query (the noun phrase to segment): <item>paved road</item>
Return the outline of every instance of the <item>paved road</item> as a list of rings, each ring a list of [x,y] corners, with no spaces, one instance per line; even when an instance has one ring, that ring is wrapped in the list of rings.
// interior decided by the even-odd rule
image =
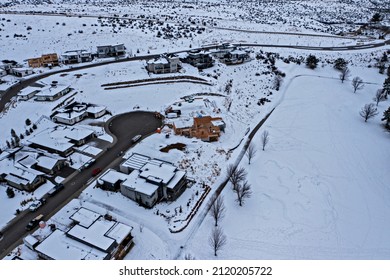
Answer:
[[[109,64],[140,60],[147,60],[155,58],[161,55],[143,55],[145,56],[130,57],[122,58],[114,60],[108,60],[100,62],[96,62],[88,64],[74,66],[71,68],[61,69],[45,73],[32,77],[28,77],[21,79],[19,83],[15,84],[8,89],[1,95],[0,104],[0,113],[4,110],[5,105],[15,96],[17,95],[19,91],[36,82],[44,78],[57,74],[71,72],[91,68]]]
[[[39,214],[45,214],[45,221],[60,209],[72,199],[79,196],[82,190],[86,189],[87,183],[92,177],[91,173],[93,169],[99,167],[103,170],[120,162],[119,152],[128,150],[132,145],[131,140],[134,136],[140,134],[145,137],[156,131],[156,129],[162,125],[162,120],[154,118],[154,113],[138,111],[115,116],[106,123],[106,129],[115,139],[114,144],[98,158],[94,164],[81,172],[75,172],[70,177],[65,180],[65,188],[53,197],[47,198],[47,203],[36,212],[32,213],[27,211],[22,212],[13,220],[9,224],[3,231],[3,237],[0,241],[0,260],[4,257],[19,244],[22,243],[22,238],[27,234],[25,227],[28,222]]]

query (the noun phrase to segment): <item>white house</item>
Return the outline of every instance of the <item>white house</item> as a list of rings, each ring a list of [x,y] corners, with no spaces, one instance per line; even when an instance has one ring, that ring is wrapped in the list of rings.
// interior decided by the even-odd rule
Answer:
[[[51,115],[51,119],[55,122],[71,125],[79,122],[88,117],[96,119],[104,115],[107,111],[105,106],[96,105],[87,103],[73,102],[73,103],[66,105],[62,108],[58,109]]]
[[[61,61],[65,64],[70,64],[86,62],[92,61],[92,53],[87,51],[88,50],[76,50],[72,51],[67,51],[63,54],[61,56]]]
[[[41,91],[35,95],[35,101],[52,101],[56,100],[70,92],[72,90],[70,86],[64,85],[50,85],[52,86],[47,86],[41,89]]]
[[[158,159],[154,159],[144,155],[133,153],[127,160],[120,165],[120,171],[126,174],[128,174],[120,184],[120,190],[123,195],[147,207],[151,207],[160,200],[174,200],[178,198],[186,188],[187,184],[186,172],[178,169],[172,163],[164,161]]]
[[[125,55],[125,51],[126,49],[124,45],[125,44],[117,44],[115,45],[111,45],[97,46],[97,54],[99,58],[110,57],[116,57],[120,56]]]
[[[172,73],[176,72],[179,70],[180,66],[180,61],[179,57],[175,56],[161,56],[161,57],[151,60],[147,62],[147,68],[148,72],[151,72],[155,74]]]
[[[39,148],[59,155],[65,157],[69,155],[74,151],[73,146],[80,146],[84,144],[89,140],[95,137],[95,132],[89,129],[78,127],[69,127],[58,125],[54,127],[48,128],[44,130],[32,137],[27,140],[32,148]]]
[[[36,244],[34,249],[40,258],[48,260],[107,260],[122,259],[129,251],[133,242],[133,238],[131,234],[132,227],[117,221],[105,218],[100,214],[88,209],[82,207],[75,212],[69,219],[73,221],[74,226],[65,232],[59,229],[55,230],[37,245]]]
[[[18,96],[20,100],[28,100],[35,96],[41,89],[36,87],[27,87],[23,89],[18,93]]]
[[[24,77],[30,75],[34,73],[32,69],[28,68],[12,68],[11,70],[11,74],[17,77]]]

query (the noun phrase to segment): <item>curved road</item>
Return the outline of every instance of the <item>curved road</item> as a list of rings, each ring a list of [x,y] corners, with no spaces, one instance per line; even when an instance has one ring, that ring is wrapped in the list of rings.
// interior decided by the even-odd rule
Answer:
[[[82,190],[86,187],[88,182],[91,178],[91,169],[98,167],[105,169],[119,162],[118,154],[122,151],[127,150],[131,145],[130,139],[138,134],[147,135],[154,132],[157,128],[161,126],[161,120],[156,119],[153,113],[143,112],[134,112],[116,116],[106,123],[106,130],[111,131],[115,140],[113,145],[110,149],[106,151],[97,159],[95,164],[79,173],[75,173],[66,180],[65,189],[55,196],[48,199],[47,203],[35,213],[31,213],[26,211],[20,214],[3,229],[3,236],[0,240],[0,258],[3,258],[9,251],[13,249],[22,242],[22,238],[26,235],[25,226],[32,218],[41,213],[45,215],[45,220],[61,208],[72,199],[78,196]],[[22,89],[43,78],[56,74],[70,72],[115,63],[146,59],[151,59],[160,56],[160,54],[155,54],[107,61],[84,65],[55,71],[25,79],[14,85],[2,94],[0,101],[0,112],[4,110],[5,105]],[[322,51],[346,51],[376,48],[390,44],[390,39],[382,42],[364,45],[353,45],[341,47],[322,47],[281,45],[257,44],[234,44],[239,46],[287,48]],[[217,46],[211,46],[203,48],[196,48],[191,50],[204,49],[213,49]],[[173,53],[185,52],[190,50],[181,50]],[[225,182],[218,189],[223,189]],[[245,144],[244,151],[248,143]],[[261,127],[261,123],[257,128]]]
[[[163,54],[155,54],[153,55],[148,55],[133,57],[123,58],[115,60],[106,61],[100,62],[79,66],[75,66],[72,68],[62,69],[32,77],[23,79],[18,83],[12,86],[8,89],[1,95],[0,104],[0,112],[2,112],[9,101],[21,90],[26,87],[43,78],[56,74],[69,72],[96,67],[113,63],[118,63],[132,61],[153,59],[162,55]],[[352,45],[341,47],[326,47],[304,46],[280,45],[267,44],[247,43],[242,43],[232,44],[237,46],[256,47],[283,48],[299,49],[304,50],[327,51],[346,51],[368,49],[378,48],[383,46],[390,45],[390,38],[388,40],[381,42],[363,45]],[[214,49],[218,46],[218,45],[200,48],[196,48],[172,52],[174,54],[185,52],[192,50],[209,50]]]
[[[97,158],[95,163],[81,172],[75,171],[71,176],[66,179],[65,188],[53,197],[47,197],[47,203],[40,208],[36,212],[32,213],[27,210],[21,213],[12,220],[2,231],[3,237],[0,241],[0,259],[4,258],[10,251],[23,242],[22,239],[27,234],[25,227],[28,222],[39,214],[45,215],[44,220],[47,220],[55,213],[71,200],[77,197],[87,186],[92,177],[91,172],[94,168],[99,167],[104,170],[119,163],[121,159],[118,155],[123,151],[127,150],[132,146],[131,139],[136,135],[140,134],[145,137],[155,132],[158,127],[161,127],[162,123],[161,119],[154,118],[154,113],[137,111],[114,116],[106,124],[106,131],[113,136],[114,142],[109,149]]]

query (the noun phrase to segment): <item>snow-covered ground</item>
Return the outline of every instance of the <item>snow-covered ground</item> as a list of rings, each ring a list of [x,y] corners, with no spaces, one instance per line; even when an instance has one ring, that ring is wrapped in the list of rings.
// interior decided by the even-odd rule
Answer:
[[[243,207],[238,206],[230,183],[223,191],[226,214],[220,225],[227,238],[227,245],[218,253],[218,259],[389,259],[390,255],[389,226],[385,223],[390,211],[388,183],[390,179],[385,167],[389,156],[389,133],[385,131],[380,120],[384,111],[389,107],[389,100],[379,103],[377,116],[365,123],[358,111],[367,103],[372,103],[374,95],[385,79],[374,66],[377,58],[389,48],[385,47],[375,50],[361,50],[348,53],[327,52],[315,53],[321,60],[317,70],[311,70],[302,65],[282,62],[287,57],[304,58],[313,51],[254,48],[251,61],[241,65],[229,66],[219,63],[201,73],[194,67],[184,64],[181,73],[161,75],[147,75],[144,60],[107,65],[46,78],[42,81],[49,84],[54,80],[72,87],[77,93],[74,100],[106,106],[114,115],[135,110],[158,111],[164,113],[164,109],[186,96],[197,94],[199,100],[189,105],[181,99],[186,117],[201,111],[223,118],[227,126],[219,141],[212,143],[177,136],[165,137],[166,129],[143,140],[124,156],[137,152],[168,161],[185,170],[197,182],[175,202],[158,204],[152,209],[145,209],[118,193],[107,192],[95,187],[94,181],[80,196],[51,218],[50,222],[68,226],[67,212],[83,206],[104,215],[108,212],[120,221],[133,227],[135,246],[125,259],[180,259],[189,254],[197,259],[215,259],[208,241],[214,223],[209,215],[202,219],[208,200],[225,177],[227,166],[237,161],[247,136],[247,129],[253,129],[272,109],[277,107],[252,141],[256,145],[257,153],[250,166],[244,156],[240,162],[249,174],[247,178],[252,190],[252,196],[246,200]],[[278,44],[324,46],[340,46],[357,43],[354,39],[285,35],[257,34],[209,28],[192,38],[169,40],[154,37],[157,33],[137,28],[112,31],[112,26],[95,26],[99,19],[82,17],[41,17],[22,15],[3,15],[0,49],[0,58],[14,59],[20,62],[29,57],[51,52],[61,53],[67,50],[84,48],[92,51],[96,45],[111,43],[125,43],[128,51],[140,50],[140,54],[161,53],[205,44],[230,40],[234,33],[234,42],[262,42]],[[25,118],[38,123],[38,131],[54,125],[41,115],[49,116],[54,108],[69,96],[53,102],[13,101],[9,109],[0,115],[1,132],[0,147],[4,148],[12,128],[19,134],[26,130]],[[206,79],[210,85],[188,83],[148,85],[110,90],[104,90],[102,84],[177,75],[187,75]],[[45,184],[32,194],[17,192],[15,198],[8,199],[4,190],[0,192],[0,229],[11,219],[23,200],[41,196],[53,186]],[[274,77],[268,59],[255,59],[256,54],[268,55],[265,51],[274,52],[268,57],[276,57],[276,68],[286,74],[279,91],[274,89]],[[171,232],[187,225],[183,221],[203,193],[203,183],[211,187],[211,191],[193,219],[184,230],[178,233]],[[338,72],[332,68],[332,62],[342,56],[349,62],[351,76],[342,84]],[[104,122],[108,117],[97,120],[85,120],[80,124],[101,134],[105,131],[95,123]],[[368,84],[354,95],[352,88],[351,79],[358,75]],[[173,150],[163,153],[160,149],[174,143],[186,144],[186,151]],[[76,169],[91,158],[76,153],[72,160]],[[261,150],[261,134],[265,129],[270,133],[270,141],[265,150]],[[260,23],[239,23],[239,29],[256,30]],[[28,258],[36,257],[23,246],[14,252]],[[84,147],[87,152],[97,155],[100,151],[96,147]],[[48,234],[46,230],[38,230],[34,234],[40,236]],[[259,98],[267,98],[265,105],[257,105]],[[103,134],[99,137],[112,142],[111,136]],[[13,37],[13,33],[24,33],[27,37]],[[219,114],[214,112],[212,104],[220,110]],[[231,91],[226,89],[231,80]],[[229,153],[238,144],[238,148]]]
[[[361,93],[353,94],[349,82],[341,86],[340,81],[330,78],[307,75],[294,78],[287,89],[283,102],[277,107],[260,132],[267,130],[270,135],[270,141],[265,151],[261,151],[261,132],[253,140],[258,150],[256,156],[250,165],[244,160],[241,165],[248,171],[248,180],[252,186],[253,196],[247,200],[243,208],[234,203],[235,197],[230,187],[223,192],[227,207],[226,216],[221,224],[229,242],[219,255],[222,259],[388,259],[390,255],[389,229],[386,220],[390,212],[389,195],[389,187],[390,177],[385,168],[390,148],[389,135],[380,124],[380,115],[365,123],[358,113],[360,107],[371,102],[377,86],[367,86]],[[210,217],[208,222],[204,223],[187,249],[200,259],[210,258],[210,252],[199,249],[208,241],[213,224]],[[388,107],[388,102],[379,103],[380,112]],[[328,71],[317,73],[327,75]]]

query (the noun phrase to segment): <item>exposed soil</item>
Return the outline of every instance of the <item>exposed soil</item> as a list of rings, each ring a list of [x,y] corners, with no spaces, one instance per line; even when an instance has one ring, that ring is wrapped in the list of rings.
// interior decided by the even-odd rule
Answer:
[[[162,152],[164,152],[168,153],[170,150],[175,149],[182,151],[184,151],[186,146],[185,144],[181,143],[174,143],[176,144],[172,144],[165,147],[159,150]]]

